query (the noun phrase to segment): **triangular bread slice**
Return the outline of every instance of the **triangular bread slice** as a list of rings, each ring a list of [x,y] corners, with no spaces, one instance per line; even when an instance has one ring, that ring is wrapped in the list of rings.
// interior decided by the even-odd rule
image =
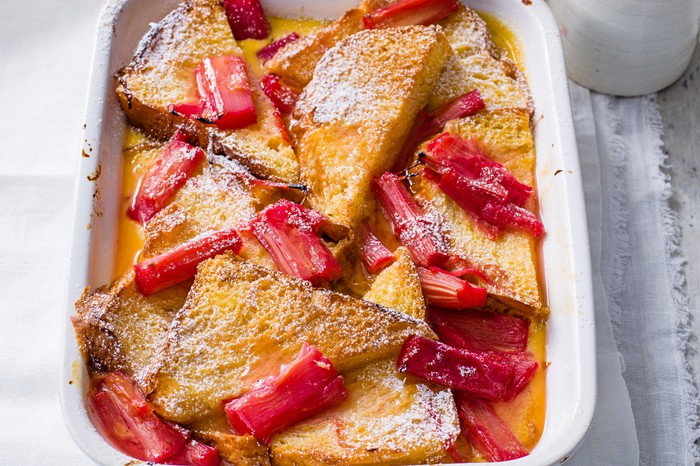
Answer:
[[[174,320],[165,345],[151,369],[149,398],[158,413],[168,420],[186,424],[222,412],[224,400],[239,396],[251,389],[256,380],[278,373],[280,366],[293,360],[304,342],[316,346],[341,373],[373,361],[397,354],[406,337],[413,334],[434,338],[434,334],[427,324],[381,306],[323,289],[314,288],[307,282],[256,266],[229,253],[218,256],[201,264],[187,301]]]
[[[248,72],[254,94],[254,101],[258,114],[257,124],[237,130],[220,130],[213,126],[171,114],[167,105],[193,101],[197,96],[194,68],[204,59],[212,56],[231,55],[243,57],[243,53],[234,40],[222,4],[213,0],[186,0],[156,25],[142,40],[132,61],[116,74],[117,84],[116,90],[122,107],[130,123],[159,139],[168,139],[178,127],[186,127],[186,132],[194,137],[202,147],[207,147],[211,141],[216,149],[240,161],[258,176],[289,182],[298,181],[298,163],[292,147],[286,140],[273,104],[263,93],[257,79]]]
[[[273,438],[270,448],[272,464],[282,466],[304,465],[312,466],[346,464],[359,465],[391,465],[437,463],[449,456],[445,447],[454,444],[460,431],[456,408],[451,391],[398,373],[394,360],[383,360],[344,374],[345,383],[349,396],[339,405],[292,427]]]
[[[331,221],[353,229],[370,209],[370,183],[373,178],[391,168],[412,126],[416,115],[424,106],[441,70],[451,52],[449,45],[438,27],[411,26],[409,27],[362,31],[344,40],[326,53],[316,69],[313,78],[298,100],[294,114],[298,121],[293,129],[297,137],[297,149],[303,179],[309,189],[308,199],[313,208],[327,216]]]
[[[372,284],[368,292],[364,295],[363,299],[398,311],[420,320],[425,320],[426,314],[426,307],[416,267],[406,247],[400,247],[395,251],[396,261],[378,274]]]
[[[446,227],[453,254],[466,258],[476,267],[485,272],[493,282],[484,284],[491,295],[506,302],[513,307],[527,314],[544,314],[548,311],[543,302],[538,283],[536,241],[529,233],[504,230],[496,240],[489,238],[469,215],[435,185],[421,176],[413,178],[413,187],[417,196],[426,208],[436,210],[443,220]],[[489,112],[484,111],[469,117],[448,122],[444,130],[465,139],[474,138],[483,143],[494,160],[504,165],[522,183],[535,187],[535,153],[528,109],[502,109]],[[535,194],[526,203],[527,208],[533,209],[536,204]]]

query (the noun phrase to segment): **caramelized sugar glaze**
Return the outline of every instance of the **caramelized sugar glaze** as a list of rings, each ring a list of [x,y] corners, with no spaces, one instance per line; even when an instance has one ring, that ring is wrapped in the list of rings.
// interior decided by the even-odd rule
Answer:
[[[115,280],[131,269],[137,261],[144,244],[144,232],[142,226],[128,217],[126,212],[137,190],[141,179],[159,152],[140,131],[128,126],[124,142],[122,177],[122,204],[116,253]],[[528,350],[539,364],[539,369],[527,387],[514,400],[497,402],[494,407],[496,411],[506,422],[525,447],[530,451],[537,443],[544,429],[546,400],[545,389],[546,349],[546,322],[543,318],[531,317],[530,333],[528,341]],[[504,56],[514,62],[522,69],[524,66],[517,39],[507,26],[494,17],[484,14],[479,14],[488,26],[494,42]],[[313,19],[293,19],[270,17],[271,37],[275,39],[283,37],[292,32],[307,35],[329,23]],[[263,69],[255,53],[271,41],[249,39],[238,42],[258,79],[263,76]],[[400,245],[391,233],[390,225],[381,214],[375,216],[373,228],[385,245],[393,251]],[[370,286],[369,279],[360,265],[347,289],[340,290],[361,297]],[[484,460],[473,451],[469,460],[477,462]],[[462,445],[468,452],[468,446]]]

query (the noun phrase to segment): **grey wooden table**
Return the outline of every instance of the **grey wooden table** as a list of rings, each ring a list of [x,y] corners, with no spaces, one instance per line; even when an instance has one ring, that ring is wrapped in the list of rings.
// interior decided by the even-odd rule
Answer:
[[[684,75],[670,87],[659,93],[659,102],[664,124],[665,136],[664,135],[665,148],[668,153],[669,171],[674,192],[670,206],[678,213],[682,232],[681,248],[687,260],[685,267],[689,304],[693,318],[694,337],[691,341],[690,356],[696,379],[696,387],[700,373],[700,354],[698,350],[698,336],[700,336],[700,179],[699,175],[700,167],[700,45],[695,52],[692,63]]]

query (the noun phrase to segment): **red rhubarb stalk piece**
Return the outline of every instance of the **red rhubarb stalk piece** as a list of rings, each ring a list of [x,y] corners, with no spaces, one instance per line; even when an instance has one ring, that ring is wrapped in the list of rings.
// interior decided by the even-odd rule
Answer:
[[[415,152],[419,144],[441,131],[448,121],[459,118],[463,118],[484,109],[485,105],[478,90],[473,90],[453,100],[442,105],[431,112],[420,111],[417,116],[410,134],[408,138],[405,142],[392,170],[395,172],[405,169],[409,161]]]
[[[298,99],[299,93],[281,83],[279,77],[275,75],[265,75],[262,80],[263,91],[282,114],[287,115],[291,114]]]
[[[367,14],[363,18],[365,27],[369,29],[415,25],[428,25],[436,22],[448,16],[458,9],[459,4],[457,0],[404,0],[394,4]]]
[[[485,205],[481,211],[481,215],[484,220],[492,224],[496,224],[506,229],[526,231],[536,238],[541,236],[544,232],[544,225],[537,219],[533,213],[522,207],[518,207],[516,204],[503,205],[491,202]]]
[[[413,127],[400,152],[392,168],[392,172],[397,172],[405,169],[419,145],[441,129],[437,124],[433,116],[428,112],[420,110],[417,115]]]
[[[534,361],[529,353],[473,352],[458,348],[446,343],[431,340],[413,335],[404,342],[396,365],[400,372],[406,372],[417,377],[488,400],[503,399],[509,400],[516,396],[524,388],[534,375],[538,367],[538,363]]]
[[[438,336],[441,342],[453,347],[467,350],[488,363],[491,370],[490,374],[491,378],[505,386],[504,400],[511,400],[520,393],[534,376],[539,366],[529,352],[505,353],[494,351],[473,351],[469,348],[471,343],[468,336],[456,328],[445,325],[436,324],[432,328]]]
[[[258,58],[263,64],[267,61],[271,59],[279,50],[288,44],[293,42],[299,39],[301,37],[295,32],[293,32],[288,35],[282,38],[272,42],[261,49],[257,53]]]
[[[437,108],[431,113],[436,124],[441,129],[448,122],[455,119],[462,118],[473,114],[485,108],[485,104],[478,90],[472,90],[444,104]]]
[[[347,397],[343,377],[339,375],[331,363],[318,349],[305,343],[298,357],[291,363],[282,367],[279,375],[270,377],[262,381],[256,388],[240,397],[227,402],[224,409],[230,425],[240,434],[250,434],[263,443],[268,444],[274,434],[335,405]]]
[[[182,430],[163,421],[156,416],[133,381],[121,372],[113,372],[95,384],[88,398],[88,407],[98,431],[117,449],[140,460],[160,462],[174,455],[182,449],[187,439],[187,434]]]
[[[409,251],[415,263],[424,267],[440,266],[446,262],[449,258],[445,241],[437,225],[429,219],[397,176],[390,172],[387,172],[372,181],[372,191],[384,214],[391,224],[394,233]]]
[[[441,342],[453,347],[468,351],[487,364],[490,370],[489,374],[491,378],[505,386],[504,400],[509,400],[518,395],[527,385],[534,376],[539,366],[529,352],[514,352],[506,353],[498,351],[490,351],[472,350],[474,346],[469,334],[449,325],[439,324],[434,324],[433,328]],[[432,313],[436,309],[431,309]]]
[[[253,100],[252,89],[249,82],[246,64],[243,58],[236,56],[217,56],[204,59],[194,72],[198,85],[198,91],[207,108],[203,117],[214,121],[219,129],[237,129],[249,126],[257,122],[257,112]]]
[[[474,182],[474,190],[479,189],[486,194],[495,197],[504,202],[511,202],[519,206],[523,205],[533,192],[532,188],[520,182],[501,164],[492,160],[488,157],[478,141],[471,139],[465,140],[445,132],[429,143],[423,156],[423,160],[427,163],[430,168],[439,173],[443,173],[448,169],[452,169],[461,176]]]
[[[167,204],[206,157],[202,149],[185,143],[185,135],[178,130],[166,145],[160,155],[142,179],[132,204],[127,211],[129,217],[143,224],[147,222]]]
[[[205,466],[219,466],[221,463],[220,455],[216,449],[210,446],[193,439],[189,439],[184,446],[179,452],[165,460],[163,464],[178,465]]]
[[[521,392],[527,385],[537,372],[539,365],[532,357],[530,353],[526,352],[509,354],[509,356],[513,356],[507,364],[510,364],[513,369],[513,376],[507,386],[505,400],[511,400]]]
[[[428,179],[438,184],[439,188],[467,212],[478,220],[486,223],[496,229],[486,229],[490,235],[497,235],[502,228],[525,231],[539,238],[544,232],[544,227],[533,213],[522,207],[532,192],[532,188],[517,181],[504,166],[486,157],[480,150],[476,141],[466,141],[445,132],[429,143],[421,158],[428,166],[424,172]]]
[[[319,237],[319,230],[327,221],[321,214],[284,199],[281,200],[263,210],[256,219],[251,222],[251,229],[254,235],[271,256],[279,269],[286,274],[309,281],[315,286],[338,278],[341,274],[340,265],[328,248]]]
[[[360,228],[358,233],[360,248],[360,256],[365,269],[371,274],[375,274],[394,262],[396,259],[389,249],[384,246],[381,242],[374,234],[368,224],[363,223]]]
[[[430,321],[436,326],[445,326],[453,328],[462,336],[462,342],[457,345],[451,342],[446,343],[472,351],[490,351],[513,352],[525,351],[527,346],[529,327],[529,322],[525,319],[503,314],[498,314],[474,309],[457,312],[449,310],[430,308]]]
[[[259,0],[223,0],[224,7],[226,16],[235,40],[254,39],[263,39],[270,35],[270,27]]]
[[[471,276],[488,284],[493,284],[493,282],[483,270],[477,269],[471,261],[458,256],[451,256],[447,263],[445,265],[446,270],[451,274],[457,277]]]
[[[238,233],[233,229],[219,231],[203,234],[190,241],[157,256],[138,263],[134,267],[136,284],[140,293],[147,296],[192,278],[196,275],[197,267],[199,263],[230,250],[237,254],[243,246]]]
[[[455,397],[463,436],[467,438],[474,448],[484,455],[487,460],[497,462],[511,460],[526,456],[530,453],[515,436],[508,426],[496,413],[489,403],[456,393]]]
[[[207,124],[214,124],[216,117],[212,112],[207,101],[200,99],[199,100],[169,105],[168,109],[170,113],[190,119],[197,120]]]
[[[397,361],[397,367],[400,372],[405,372],[422,379],[456,390],[460,390],[481,398],[492,400],[504,398],[506,391],[506,386],[502,380],[501,367],[491,367],[486,358],[478,354],[455,348],[443,343],[412,335],[405,340]]]
[[[485,304],[487,295],[487,291],[436,267],[425,268],[423,267],[418,267],[418,273],[422,288],[423,294],[428,304],[450,309],[464,309],[481,306]]]

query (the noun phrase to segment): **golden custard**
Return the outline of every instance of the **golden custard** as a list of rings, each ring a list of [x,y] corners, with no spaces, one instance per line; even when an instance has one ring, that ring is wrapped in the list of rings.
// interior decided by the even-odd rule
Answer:
[[[528,385],[514,400],[507,402],[499,402],[494,405],[497,412],[508,424],[514,433],[526,448],[530,450],[536,445],[544,429],[546,402],[545,390],[546,380],[545,374],[546,364],[546,323],[541,320],[531,319],[528,349],[539,363],[540,368]],[[151,161],[135,157],[149,142],[142,133],[129,126],[126,131],[124,142],[124,157],[122,171],[122,184],[121,215],[117,243],[114,276],[116,280],[132,267],[137,260],[144,243],[144,235],[142,226],[127,217],[126,212],[138,187],[141,178],[148,169]],[[505,55],[522,69],[524,65],[517,38],[507,26],[495,17],[479,13],[489,27],[494,42]],[[330,23],[312,19],[290,19],[273,17],[269,19],[272,31],[271,37],[275,40],[283,37],[294,31],[305,36]],[[262,76],[263,71],[256,55],[257,51],[266,45],[270,40],[250,40],[238,42],[256,75]],[[475,452],[470,459],[474,461],[483,461]]]

